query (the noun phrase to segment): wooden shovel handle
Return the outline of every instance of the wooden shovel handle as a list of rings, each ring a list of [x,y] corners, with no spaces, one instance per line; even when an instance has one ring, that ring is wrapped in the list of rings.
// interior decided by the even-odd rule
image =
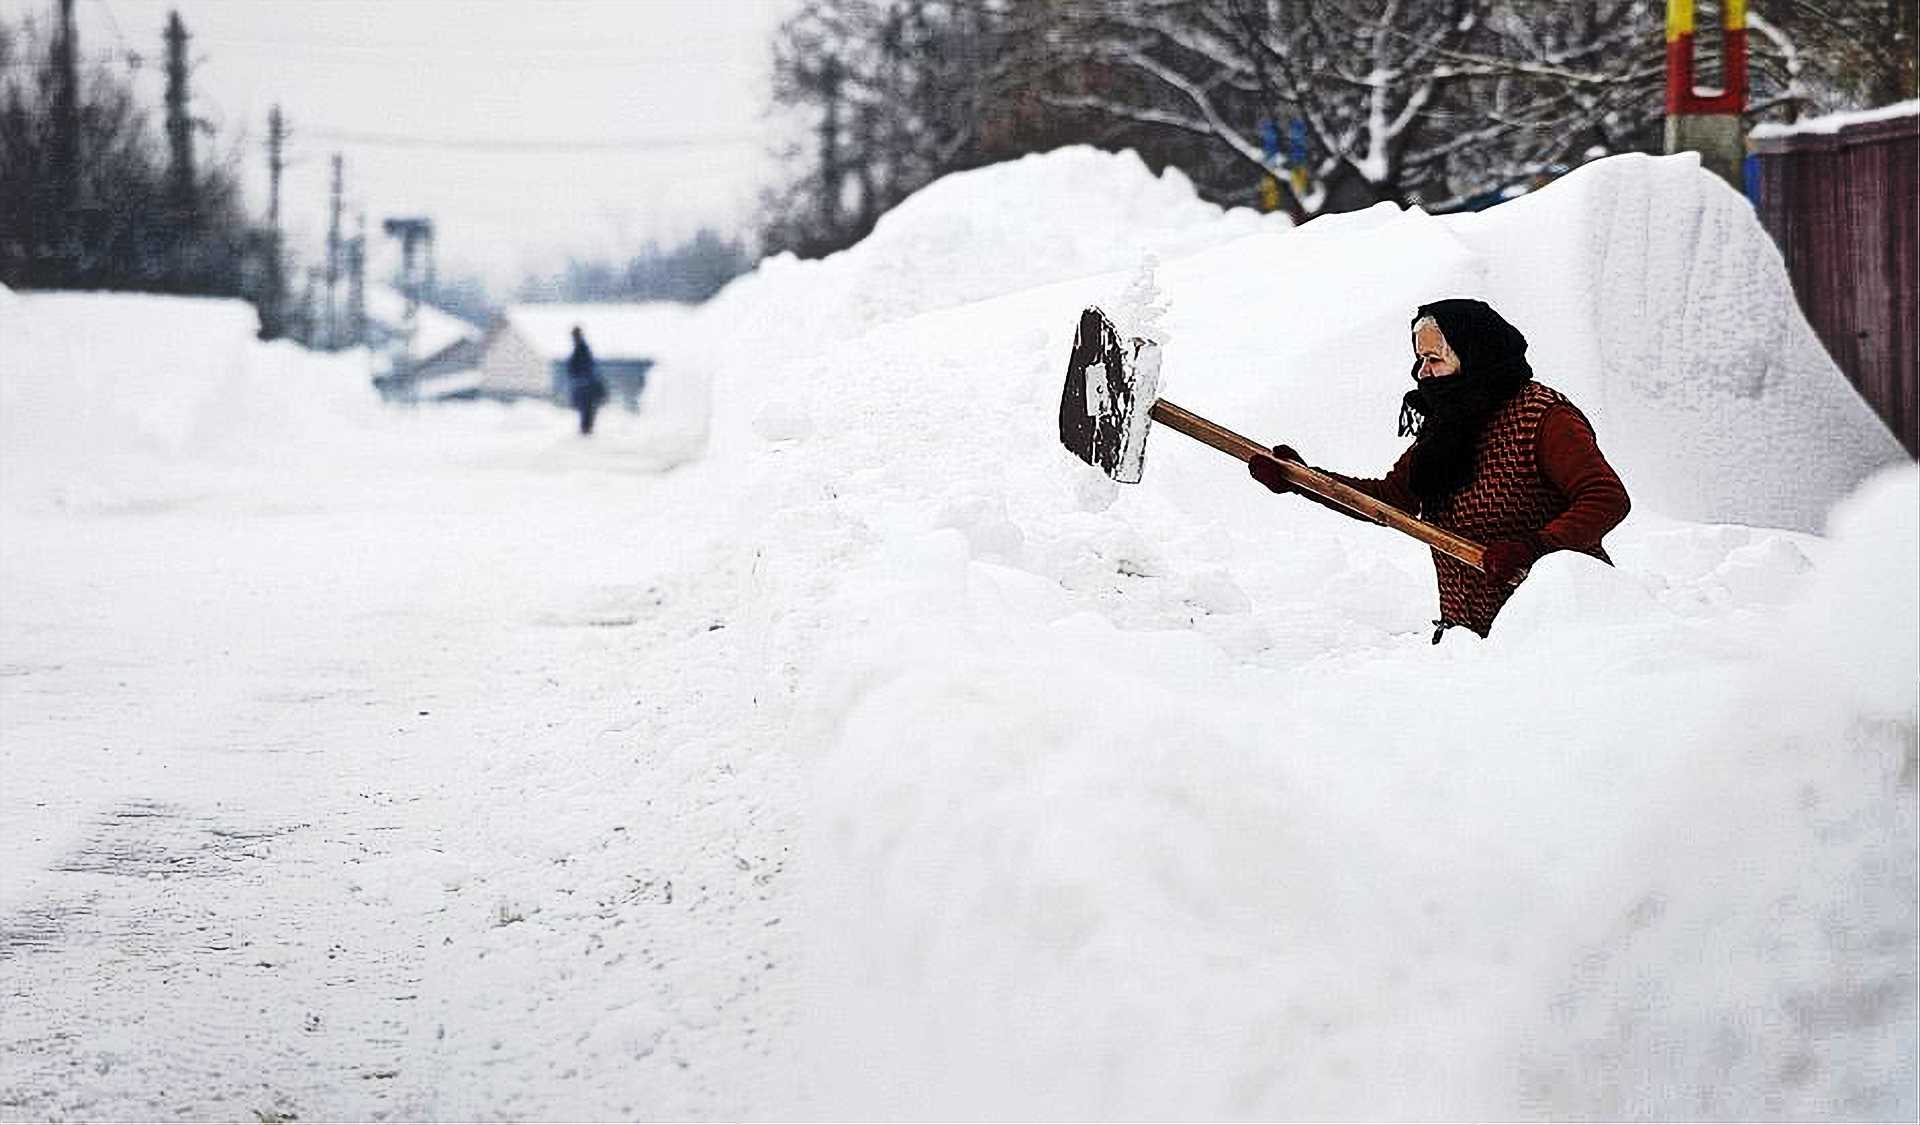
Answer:
[[[1334,502],[1371,521],[1394,528],[1478,570],[1483,570],[1483,546],[1422,520],[1297,462],[1279,461],[1284,475],[1291,484]],[[1153,419],[1246,463],[1256,456],[1271,456],[1271,450],[1163,399],[1155,402],[1150,412]]]

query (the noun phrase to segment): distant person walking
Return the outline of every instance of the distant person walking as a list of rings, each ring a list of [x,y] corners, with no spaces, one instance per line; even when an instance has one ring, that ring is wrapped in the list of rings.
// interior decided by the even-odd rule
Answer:
[[[567,362],[568,381],[572,406],[579,414],[581,435],[592,434],[595,415],[600,405],[608,396],[607,386],[598,374],[596,362],[579,325],[572,327],[573,350]]]

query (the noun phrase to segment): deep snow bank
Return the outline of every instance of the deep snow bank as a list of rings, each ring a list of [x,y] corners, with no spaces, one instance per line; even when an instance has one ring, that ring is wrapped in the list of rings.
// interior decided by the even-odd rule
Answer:
[[[776,434],[811,428],[814,385],[845,382],[819,355],[836,341],[926,312],[1059,281],[1115,272],[1113,279],[1075,287],[1079,298],[1114,304],[1127,274],[1149,254],[1163,261],[1167,396],[1254,436],[1295,442],[1310,459],[1353,472],[1382,472],[1404,444],[1392,431],[1398,396],[1406,387],[1406,318],[1418,303],[1444,296],[1482,296],[1527,332],[1538,377],[1576,397],[1644,512],[1814,531],[1828,508],[1877,468],[1906,459],[1892,436],[1827,357],[1798,308],[1779,254],[1743,199],[1698,166],[1696,157],[1617,156],[1584,167],[1544,190],[1483,213],[1436,218],[1384,204],[1362,213],[1324,217],[1296,231],[1278,219],[1204,204],[1177,171],[1153,178],[1135,157],[1073,148],[945,178],[890,212],[867,241],[818,263],[775,258],[725,290],[703,317],[718,339],[709,364],[724,371],[719,448],[734,451],[727,418]],[[1060,325],[1039,319],[1014,330],[1059,335]],[[991,387],[984,370],[966,376]]]
[[[106,437],[125,439],[150,452],[174,455],[222,442],[232,429],[226,409],[243,397],[235,392],[245,383],[247,353],[258,325],[252,307],[242,302],[91,293],[13,294],[0,308],[0,338],[7,342],[0,380],[1,412],[10,449],[51,443],[31,440],[51,422],[81,414]]]
[[[1817,530],[1828,507],[1879,467],[1908,460],[1898,443],[1829,358],[1800,311],[1779,252],[1745,199],[1687,154],[1674,157],[1620,156],[1584,166],[1545,190],[1479,214],[1448,218],[1448,225],[1486,266],[1484,294],[1518,324],[1534,324],[1543,380],[1562,383],[1595,418],[1608,451],[1641,504],[1681,517]]]
[[[1802,598],[1754,629],[1722,634],[1714,643],[1745,642],[1758,656],[1726,663],[1730,676],[1687,709],[1657,709],[1663,721],[1623,751],[1668,759],[1659,786],[1642,794],[1608,867],[1596,870],[1585,900],[1523,971],[1536,1017],[1513,1028],[1507,1045],[1518,1065],[1520,1101],[1531,1116],[1728,1119],[1907,1118],[1916,1111],[1913,1081],[1920,1045],[1915,1014],[1916,856],[1915,852],[1916,692],[1920,692],[1920,473],[1908,466],[1878,475],[1833,513],[1832,547]],[[1562,646],[1548,655],[1556,668],[1584,671],[1585,661]],[[1600,751],[1611,735],[1594,730],[1588,750]]]
[[[883,215],[872,234],[856,246],[815,262],[784,255],[770,259],[723,290],[700,312],[710,353],[703,362],[716,373],[714,453],[730,457],[757,440],[754,434],[810,432],[816,421],[810,404],[841,382],[840,374],[820,364],[820,355],[852,336],[924,313],[1039,286],[1132,267],[1145,252],[1175,257],[1263,230],[1286,229],[1286,218],[1218,207],[1199,199],[1187,178],[1175,168],[1154,177],[1137,155],[1074,147],[944,177]]]
[[[1259,230],[1286,228],[1287,219],[1243,210],[1225,211],[1198,198],[1190,181],[1176,168],[1154,177],[1137,155],[1074,147],[943,177],[882,216],[871,235],[855,246],[820,261],[801,261],[788,254],[772,258],[722,292],[706,310],[710,320],[746,338],[776,339],[788,354],[835,342],[881,323],[1039,285],[1131,267],[1144,250],[1173,257]],[[775,325],[764,318],[780,309]]]
[[[816,777],[808,861],[822,1110],[863,1116],[1384,1118],[1885,1113],[1913,1110],[1913,678],[1894,673],[1865,699],[1851,662],[1808,660],[1821,619],[1881,617],[1858,644],[1881,662],[1920,631],[1913,604],[1858,582],[1820,582],[1866,558],[1912,559],[1911,466],[1865,495],[1848,540],[1674,518],[1751,512],[1749,492],[1677,477],[1683,469],[1746,481],[1790,524],[1825,511],[1893,447],[1870,415],[1834,405],[1841,377],[1785,347],[1757,390],[1708,351],[1763,356],[1782,329],[1737,301],[1760,253],[1689,161],[1624,161],[1482,217],[1445,220],[1391,209],[1239,234],[1222,213],[1193,212],[1204,241],[1158,265],[1168,397],[1255,437],[1290,441],[1333,468],[1383,470],[1403,444],[1392,428],[1407,369],[1406,316],[1422,299],[1476,293],[1509,310],[1534,342],[1537,368],[1587,406],[1641,504],[1612,541],[1619,569],[1548,559],[1488,643],[1425,643],[1434,594],[1423,548],[1252,486],[1233,462],[1168,432],[1149,442],[1146,481],[1127,490],[1100,481],[1058,449],[1052,422],[1075,313],[1084,302],[1114,303],[1137,278],[1126,268],[912,315],[855,316],[796,356],[782,316],[829,292],[854,309],[862,292],[964,260],[964,246],[874,269],[847,255],[744,282],[728,296],[741,331],[716,386],[737,537],[752,547],[761,699]],[[1673,269],[1688,280],[1644,372],[1613,370],[1639,328],[1604,310]],[[969,213],[1024,202],[1014,188],[1051,157],[1003,169]],[[1674,263],[1646,228],[1692,211],[1698,240]],[[1067,245],[1124,243],[1128,233],[1091,220]],[[1075,228],[1079,212],[1035,199],[1042,221]],[[1625,203],[1596,219],[1588,189],[1603,183]]]
[[[261,344],[255,310],[244,301],[140,295],[135,293],[11,293],[0,304],[0,485],[12,502],[116,506],[167,502],[211,485],[217,465],[272,463],[296,450],[329,443],[374,419],[378,403],[368,388],[364,355],[322,356],[287,343]]]

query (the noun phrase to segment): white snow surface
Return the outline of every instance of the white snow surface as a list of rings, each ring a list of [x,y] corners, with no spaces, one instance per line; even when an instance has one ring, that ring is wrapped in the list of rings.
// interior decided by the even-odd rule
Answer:
[[[528,403],[380,412],[350,365],[254,342],[245,309],[212,301],[0,293],[0,1042],[0,1117],[330,1118],[1913,1119],[1916,1101],[1916,731],[1920,729],[1920,475],[1817,347],[1746,205],[1686,158],[1610,158],[1494,211],[1445,219],[1384,207],[1299,227],[1211,207],[1132,157],[1072,149],[944,179],[892,212],[868,241],[822,262],[770,261],[705,307],[672,359],[689,394],[574,437],[567,413]],[[1238,465],[1171,432],[1150,438],[1141,485],[1108,483],[1058,448],[1054,415],[1076,314],[1089,301],[1120,308],[1151,253],[1167,396],[1229,427],[1351,473],[1389,465],[1413,306],[1443,296],[1484,296],[1529,335],[1536,372],[1582,405],[1636,500],[1605,567],[1577,555],[1543,559],[1487,640],[1427,641],[1434,594],[1424,547],[1253,485]]]

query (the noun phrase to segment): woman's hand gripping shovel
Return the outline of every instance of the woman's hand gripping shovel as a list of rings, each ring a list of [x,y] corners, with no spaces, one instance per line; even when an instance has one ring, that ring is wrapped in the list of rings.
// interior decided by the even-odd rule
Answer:
[[[1136,483],[1141,479],[1147,434],[1154,420],[1246,463],[1256,456],[1271,456],[1269,449],[1158,397],[1160,355],[1158,343],[1136,337],[1122,342],[1113,324],[1098,307],[1088,307],[1081,315],[1065,381],[1059,415],[1061,441],[1070,452],[1120,483]],[[1297,462],[1278,461],[1288,483],[1326,499],[1370,521],[1398,530],[1476,569],[1484,571],[1482,546],[1417,518]]]

